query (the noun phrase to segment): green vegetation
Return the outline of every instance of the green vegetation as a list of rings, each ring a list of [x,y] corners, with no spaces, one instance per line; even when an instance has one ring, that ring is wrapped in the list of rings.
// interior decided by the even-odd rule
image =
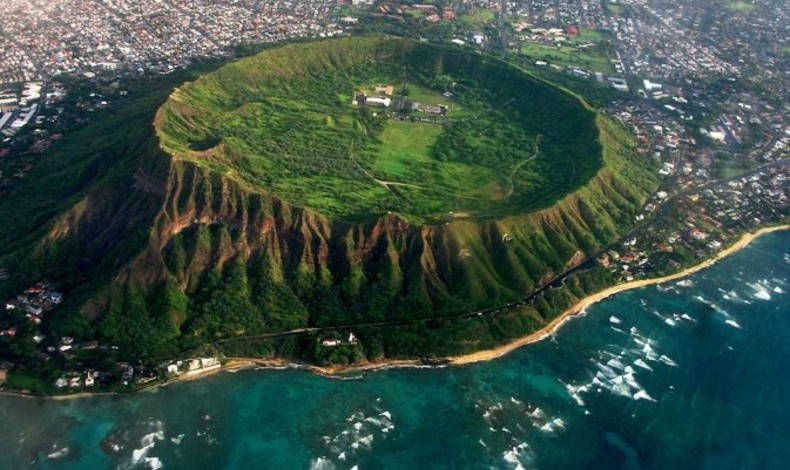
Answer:
[[[159,135],[166,151],[243,183],[248,188],[264,192],[327,216],[347,220],[369,220],[391,211],[415,222],[442,222],[447,211],[460,212],[479,219],[533,211],[548,206],[591,178],[601,165],[594,115],[579,101],[505,63],[457,50],[392,39],[355,38],[294,46],[273,50],[235,63],[177,91],[160,113]],[[352,104],[352,96],[381,82],[404,91],[407,99],[430,105],[447,105],[446,116],[409,109],[403,111]],[[430,122],[395,122],[395,118]]]
[[[472,14],[463,15],[459,18],[459,22],[464,26],[468,28],[480,28],[491,22],[495,19],[495,14],[493,11],[481,8],[477,8]]]
[[[543,60],[560,65],[581,67],[595,72],[599,72],[609,74],[614,72],[614,68],[610,58],[612,58],[605,49],[599,47],[579,48],[568,44],[559,46],[529,43],[525,43],[520,50],[521,54],[529,57],[534,60]]]
[[[594,29],[588,28],[580,28],[578,34],[570,38],[571,43],[585,43],[589,42],[598,44],[604,42],[609,39],[607,33],[602,32]]]
[[[739,0],[726,0],[725,4],[727,8],[736,11],[745,12],[754,10],[757,7],[755,3]]]
[[[748,159],[735,156],[727,152],[720,152],[715,155],[713,162],[713,171],[716,178],[720,179],[733,177],[755,169],[758,165],[755,161]]]
[[[77,354],[67,363],[45,362],[46,375],[79,365],[110,371],[115,361],[140,359],[149,364],[179,355],[204,354],[215,346],[230,354],[290,357],[321,363],[439,355],[488,347],[542,326],[580,295],[612,280],[599,273],[546,292],[535,305],[469,321],[454,320],[460,315],[518,300],[623,235],[657,182],[649,162],[633,153],[634,143],[627,131],[566,90],[493,57],[401,40],[364,37],[272,48],[253,58],[240,60],[178,88],[153,117],[174,84],[171,76],[130,90],[139,94],[58,143],[32,177],[0,203],[0,264],[14,275],[0,287],[10,293],[45,278],[66,292],[66,300],[41,324],[46,343],[36,347],[31,325],[1,350],[33,371],[37,349],[70,335],[78,342],[99,339],[94,358]],[[385,82],[428,104],[452,104],[449,116],[431,116],[416,110],[395,118],[390,110],[350,104],[354,92]],[[342,339],[351,324],[360,344],[326,348],[319,344],[325,333],[262,338],[258,336],[309,327],[332,328],[325,334]],[[400,322],[385,329],[369,326],[375,322]]]
[[[437,138],[442,132],[442,126],[438,124],[418,123],[399,121],[389,121],[379,137],[388,144],[382,150],[374,168],[374,172],[401,180],[408,174],[408,168],[416,164],[428,164],[432,161],[431,150]]]
[[[606,3],[606,10],[611,14],[617,16],[623,16],[621,15],[625,12],[625,8],[623,5],[609,1],[609,2]]]
[[[32,393],[50,393],[54,387],[40,374],[26,369],[14,369],[8,372],[5,385],[9,388],[19,390],[28,391]]]

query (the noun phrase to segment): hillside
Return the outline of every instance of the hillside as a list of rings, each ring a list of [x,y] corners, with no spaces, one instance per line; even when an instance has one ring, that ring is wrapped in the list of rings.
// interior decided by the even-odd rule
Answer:
[[[550,319],[532,310],[505,316],[510,323],[444,327],[436,319],[516,301],[620,236],[657,183],[646,163],[633,153],[631,139],[619,126],[563,91],[492,58],[393,39],[355,38],[287,46],[236,62],[177,89],[157,112],[159,96],[120,111],[116,119],[105,119],[69,140],[34,182],[0,203],[0,263],[16,273],[6,290],[47,277],[69,292],[67,301],[46,326],[52,338],[64,334],[118,346],[121,357],[160,358],[218,340],[305,327],[352,325],[382,321],[432,319],[428,324],[381,333],[373,328],[358,328],[359,345],[328,359],[317,352],[317,337],[294,337],[256,351],[323,361],[356,361],[444,353],[485,347],[511,334],[535,329]],[[445,91],[431,79],[446,75],[467,87],[452,94],[469,97],[457,105],[471,113],[496,106],[508,133],[496,136],[490,122],[466,130],[479,133],[490,146],[521,137],[520,155],[492,152],[489,160],[461,162],[468,147],[452,147],[458,122],[423,124],[443,126],[423,149],[428,171],[410,176],[411,161],[394,186],[375,182],[394,177],[391,161],[403,153],[382,151],[383,144],[398,141],[383,133],[394,122],[377,120],[370,112],[343,106],[334,84],[356,88],[391,79],[392,70],[357,66],[386,59],[406,68],[413,93],[435,96]],[[506,169],[489,174],[486,184],[501,187],[470,200],[468,191],[480,189],[472,179],[440,192],[404,189],[407,183],[441,189],[461,177],[441,177],[442,164],[452,164],[468,179],[480,168]],[[357,149],[367,148],[367,164],[350,168],[348,146],[337,143],[353,132]],[[309,111],[294,105],[292,93],[308,90]],[[529,158],[527,176],[510,180],[515,165]],[[486,85],[501,80],[520,88],[516,100],[506,87]],[[322,166],[305,157],[320,152],[331,161]],[[286,134],[301,115],[300,134]],[[93,153],[78,150],[89,135]],[[322,83],[333,98],[322,103]],[[311,132],[323,133],[313,140],[301,140]],[[420,79],[419,70],[432,71]]]
[[[548,206],[590,179],[602,165],[594,112],[586,108],[579,100],[503,62],[466,51],[392,39],[352,38],[346,40],[287,46],[237,62],[178,89],[159,112],[157,130],[164,149],[177,158],[222,174],[252,191],[262,191],[330,218],[368,222],[390,212],[414,222],[436,224],[463,215],[482,220],[534,211]],[[379,95],[391,104],[385,107],[358,105],[355,101],[359,95]]]

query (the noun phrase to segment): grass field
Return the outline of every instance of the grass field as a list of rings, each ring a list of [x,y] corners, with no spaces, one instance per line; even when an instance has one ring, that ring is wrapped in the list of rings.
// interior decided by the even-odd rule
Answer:
[[[463,15],[460,19],[460,22],[465,26],[471,28],[479,28],[488,23],[492,22],[495,18],[495,12],[485,9],[479,8],[472,14]]]
[[[560,65],[569,66],[575,66],[594,71],[608,74],[614,72],[614,67],[611,61],[610,55],[605,51],[599,48],[580,49],[571,45],[555,46],[541,44],[527,43],[521,47],[521,54],[537,60],[543,60]]]
[[[247,188],[270,193],[296,206],[307,207],[329,216],[361,221],[390,211],[420,223],[442,222],[440,215],[457,210],[480,218],[520,213],[549,205],[592,176],[600,167],[601,159],[594,114],[574,98],[503,63],[432,46],[392,40],[361,38],[341,41],[326,41],[270,50],[252,58],[236,62],[177,91],[163,109],[158,131],[165,149],[208,169],[237,179]],[[405,114],[406,119],[435,119],[435,123],[397,120],[392,109],[353,105],[351,99],[356,91],[371,89],[377,83],[393,85],[397,89],[406,83],[409,99],[432,105],[445,104],[452,108],[447,118],[416,111]]]
[[[573,43],[584,43],[588,42],[595,43],[601,43],[607,39],[607,35],[604,33],[593,29],[587,28],[581,28],[578,35],[572,37],[570,40]]]
[[[736,1],[728,0],[726,3],[726,7],[732,10],[744,12],[749,11],[756,9],[756,4],[747,1],[737,0]]]
[[[618,16],[623,14],[626,8],[622,5],[610,2],[606,3],[606,8],[609,13],[613,15],[617,15]]]
[[[34,393],[43,393],[51,391],[52,386],[43,379],[40,374],[25,370],[17,369],[13,369],[8,372],[6,383],[10,388],[20,390],[27,390]]]
[[[379,137],[383,143],[375,167],[376,174],[381,174],[384,179],[396,181],[406,176],[410,167],[420,163],[428,163],[432,160],[431,149],[442,130],[442,126],[437,124],[413,123],[392,120],[387,123]]]

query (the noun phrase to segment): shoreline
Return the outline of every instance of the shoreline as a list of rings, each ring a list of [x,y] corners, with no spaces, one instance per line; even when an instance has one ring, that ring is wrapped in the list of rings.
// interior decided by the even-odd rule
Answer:
[[[168,380],[140,388],[132,393],[149,391],[162,386],[205,378],[223,372],[232,372],[252,368],[283,369],[295,369],[306,370],[333,379],[343,379],[337,374],[359,372],[363,373],[383,369],[420,367],[433,368],[451,366],[460,366],[493,360],[504,356],[522,347],[545,339],[553,335],[567,322],[586,311],[588,307],[605,299],[622,292],[681,279],[711,266],[722,259],[744,248],[757,238],[768,233],[790,229],[790,224],[786,224],[761,228],[753,232],[744,233],[738,240],[706,261],[673,274],[657,278],[637,280],[613,286],[581,299],[545,326],[534,332],[493,348],[463,355],[439,358],[433,363],[427,363],[420,359],[399,359],[355,365],[341,365],[325,367],[295,362],[277,358],[257,358],[235,357],[227,358],[221,367],[191,375],[181,375]],[[46,398],[56,400],[67,400],[94,397],[121,395],[126,392],[82,392],[73,394],[51,395],[40,395],[22,391],[0,390],[0,395],[34,398]]]
[[[521,347],[544,339],[554,334],[565,323],[574,317],[583,313],[586,308],[607,298],[622,292],[681,279],[711,266],[722,259],[746,247],[752,241],[762,235],[773,232],[790,229],[790,225],[781,225],[761,228],[754,232],[748,232],[744,234],[734,243],[707,260],[676,273],[657,278],[637,280],[613,286],[594,294],[588,296],[580,300],[540,330],[495,348],[459,356],[450,357],[450,363],[454,365],[462,365],[491,360],[501,357]]]

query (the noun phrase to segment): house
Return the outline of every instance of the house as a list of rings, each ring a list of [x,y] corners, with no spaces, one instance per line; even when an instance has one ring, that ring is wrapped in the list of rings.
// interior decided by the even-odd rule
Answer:
[[[49,299],[55,304],[60,304],[63,300],[63,293],[55,291],[51,291],[49,295]]]
[[[366,98],[365,104],[369,106],[385,107],[389,107],[391,103],[391,99],[389,97],[381,96],[372,96]]]
[[[95,382],[94,379],[93,375],[90,373],[89,372],[86,378],[85,377],[84,383],[86,387],[93,387]]]
[[[338,340],[333,338],[328,338],[323,340],[322,339],[321,345],[325,347],[334,347],[339,345],[342,343]]]
[[[354,332],[350,332],[348,338],[348,343],[352,345],[357,344],[357,339],[353,333]]]
[[[24,311],[32,315],[40,315],[43,311],[44,310],[40,307],[35,306],[30,304],[26,304],[24,308]]]
[[[363,94],[359,94],[355,96],[353,103],[356,105],[363,106],[385,107],[389,107],[391,103],[391,98],[384,96],[367,96]]]

